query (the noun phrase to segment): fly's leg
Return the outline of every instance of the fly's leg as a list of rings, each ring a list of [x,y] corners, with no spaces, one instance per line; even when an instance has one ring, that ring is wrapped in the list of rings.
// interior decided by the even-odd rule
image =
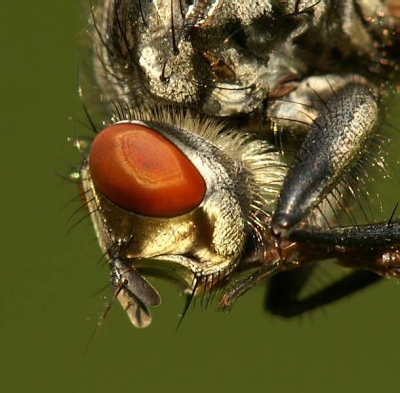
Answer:
[[[241,295],[262,279],[270,278],[270,284],[265,306],[268,311],[284,317],[294,317],[336,301],[361,290],[381,280],[382,276],[400,278],[400,223],[395,222],[377,224],[331,228],[295,228],[291,230],[285,249],[290,251],[281,255],[281,261],[277,256],[279,252],[276,248],[274,259],[271,249],[269,251],[270,261],[246,279],[235,284],[222,298],[221,307],[226,309]],[[349,274],[312,295],[304,298],[299,297],[301,291],[309,278],[314,266],[309,262],[336,258],[341,265],[357,269]]]
[[[269,285],[265,304],[265,308],[271,313],[285,317],[294,317],[331,303],[361,290],[381,280],[382,276],[378,268],[382,268],[383,264],[379,261],[379,257],[384,251],[380,249],[373,252],[364,248],[356,248],[346,249],[317,244],[312,244],[311,239],[309,244],[303,244],[286,242],[289,246],[290,251],[287,255],[283,255],[281,261],[275,258],[274,262],[265,264],[258,270],[244,280],[238,282],[228,291],[223,296],[219,305],[223,309],[227,309],[243,294],[262,279],[269,278]],[[367,257],[371,256],[369,268],[374,271],[362,270],[354,271],[309,296],[300,297],[303,288],[309,279],[317,262],[326,259],[336,258],[344,265],[355,268],[368,268],[366,261],[363,256]],[[400,259],[399,250],[391,255],[392,260],[396,260],[396,273],[400,272],[399,265]],[[392,265],[392,276],[394,267]]]
[[[342,264],[353,268],[366,270],[357,270],[313,295],[301,300],[297,297],[308,278],[307,272],[310,267],[302,267],[305,271],[298,273],[299,269],[282,272],[271,278],[271,284],[266,303],[266,309],[282,316],[295,316],[335,301],[375,283],[382,277],[400,277],[400,223],[387,223],[349,227],[319,228],[295,227],[301,222],[306,221],[310,214],[351,169],[353,165],[361,160],[367,149],[369,141],[374,135],[378,121],[377,91],[362,82],[349,83],[338,89],[312,124],[309,132],[304,139],[300,150],[285,180],[277,207],[272,220],[272,228],[276,234],[301,245],[308,244],[313,247],[320,247],[320,259],[335,257]]]
[[[370,140],[374,137],[378,124],[378,91],[363,78],[355,76],[349,76],[335,79],[331,85],[327,76],[325,80],[330,86],[330,96],[324,91],[324,98],[316,116],[310,116],[311,125],[291,168],[286,176],[270,227],[274,235],[267,235],[270,230],[266,231],[265,238],[276,235],[278,255],[282,242],[293,242],[297,251],[287,256],[280,254],[278,259],[269,252],[264,259],[264,265],[279,265],[279,268],[271,272],[265,266],[244,281],[236,283],[222,298],[221,307],[226,308],[239,296],[254,285],[255,279],[273,277],[277,270],[283,273],[272,279],[272,287],[267,303],[268,308],[280,314],[298,314],[337,300],[379,280],[379,276],[371,272],[355,272],[307,299],[300,301],[297,296],[308,278],[309,266],[300,274],[295,272],[311,262],[331,258],[337,258],[347,266],[372,270],[380,274],[383,261],[390,260],[395,267],[399,259],[396,250],[388,255],[385,248],[388,244],[386,238],[394,233],[393,240],[400,250],[399,231],[396,226],[388,233],[384,233],[377,242],[383,242],[383,246],[375,247],[373,257],[368,261],[356,258],[360,245],[349,248],[344,248],[336,244],[340,236],[332,235],[327,243],[322,245],[313,243],[321,229],[316,228],[314,233],[303,233],[303,239],[290,235],[300,228],[299,224],[306,225],[314,210],[340,182],[353,166],[361,160],[368,149]],[[277,300],[275,294],[279,290],[282,300]],[[309,94],[320,95],[312,87]],[[280,286],[287,281],[288,285]],[[292,290],[285,293],[292,286]]]
[[[291,240],[300,242],[305,245],[310,243],[314,247],[321,247],[325,248],[328,257],[334,257],[338,259],[341,264],[349,267],[367,269],[387,278],[400,278],[400,222],[390,222],[377,224],[331,228],[301,228],[295,229],[290,234]]]
[[[290,240],[298,242],[284,241],[285,246],[282,254],[280,248],[269,250],[268,262],[243,281],[238,281],[222,298],[220,305],[221,309],[229,309],[234,301],[262,279],[270,278],[269,285],[265,306],[268,311],[283,317],[294,317],[339,300],[380,281],[382,277],[393,277],[400,278],[400,223],[379,224],[341,228],[324,229],[320,228],[309,228],[293,229],[289,236]],[[357,269],[346,276],[332,283],[321,290],[309,296],[300,297],[302,289],[308,281],[317,261],[335,258],[341,265]]]
[[[310,243],[314,245],[321,245],[334,247],[375,248],[379,247],[388,249],[392,245],[400,245],[400,222],[383,223],[342,227],[328,228],[316,228],[312,227],[304,228],[293,228],[289,235],[291,241],[303,243]]]
[[[303,299],[299,299],[299,294],[303,286],[307,282],[312,265],[278,273],[271,278],[265,306],[268,311],[284,317],[293,317],[331,303],[365,288],[379,281],[384,277],[393,277],[400,278],[400,223],[396,222],[392,223],[385,223],[368,225],[332,228],[295,228],[289,233],[290,240],[308,244],[312,247],[322,247],[326,258],[335,256],[342,265],[358,269],[369,269],[367,270],[356,270],[318,292]]]
[[[375,134],[378,123],[378,95],[376,89],[362,78],[354,76],[340,82],[339,87],[331,86],[331,98],[325,102],[317,117],[313,119],[309,130],[303,141],[292,166],[286,176],[272,221],[272,228],[275,234],[286,239],[291,229],[301,222],[308,218],[313,209],[317,207],[339,182],[355,163],[359,162],[367,150],[369,141]]]
[[[245,280],[236,282],[232,288],[224,294],[220,302],[220,308],[223,310],[229,310],[234,301],[243,295],[254,286],[262,280],[275,274],[280,271],[281,267],[278,261],[275,263],[265,264],[251,275],[246,278]]]
[[[221,309],[229,309],[233,302],[262,279],[269,278],[269,286],[265,304],[265,308],[274,314],[284,317],[294,317],[339,300],[378,282],[384,277],[400,277],[400,223],[389,224],[380,224],[356,227],[324,229],[319,228],[305,229],[294,229],[289,236],[291,240],[302,241],[297,243],[285,241],[289,252],[282,255],[280,261],[276,256],[280,250],[269,251],[270,256],[269,261],[245,280],[237,282],[222,298],[220,305]],[[303,287],[307,283],[316,264],[322,260],[336,258],[341,265],[357,269],[346,276],[336,281],[310,296],[300,297]],[[365,233],[365,241],[358,243]],[[388,236],[392,239],[392,243],[386,240]],[[274,253],[276,258],[271,258]]]

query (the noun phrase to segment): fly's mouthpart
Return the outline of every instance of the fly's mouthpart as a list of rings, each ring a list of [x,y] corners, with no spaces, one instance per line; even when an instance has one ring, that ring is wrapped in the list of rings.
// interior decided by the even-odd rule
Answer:
[[[112,272],[112,284],[117,297],[136,327],[146,327],[152,319],[147,307],[158,305],[156,291],[141,275],[141,271],[179,281],[183,291],[193,291],[195,285],[211,290],[232,273],[240,260],[244,257],[246,245],[255,239],[259,241],[253,248],[263,247],[259,234],[264,232],[285,174],[285,169],[276,150],[265,141],[256,140],[246,134],[235,132],[216,120],[202,119],[189,111],[158,110],[132,111],[126,118],[108,126],[95,137],[81,172],[83,190],[100,244],[109,261]],[[190,188],[194,188],[195,198],[187,203],[191,196]],[[191,170],[189,178],[184,178],[187,167]],[[193,173],[200,178],[193,184]]]

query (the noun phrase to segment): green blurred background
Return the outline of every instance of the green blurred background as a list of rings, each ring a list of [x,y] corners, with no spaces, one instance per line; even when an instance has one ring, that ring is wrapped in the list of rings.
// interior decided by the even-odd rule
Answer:
[[[180,329],[175,331],[183,302],[174,289],[161,284],[163,306],[153,311],[154,323],[148,330],[134,330],[119,306],[113,309],[85,352],[97,322],[105,307],[108,290],[100,291],[108,283],[108,269],[97,262],[101,256],[89,221],[85,221],[66,235],[69,217],[80,203],[67,204],[77,193],[76,186],[61,179],[57,174],[67,174],[69,165],[79,163],[79,155],[67,141],[85,119],[77,96],[78,30],[84,28],[80,1],[29,0],[17,1],[5,0],[0,3],[1,83],[0,107],[1,111],[1,237],[0,382],[0,392],[25,392],[32,389],[38,392],[202,392],[207,391],[230,392],[256,391],[277,392],[396,392],[400,391],[400,288],[395,281],[387,281],[348,299],[298,320],[286,321],[266,315],[262,309],[263,285],[256,288],[238,302],[229,316],[214,311],[214,307],[205,312],[198,308],[190,312]],[[398,182],[392,189],[398,191]]]

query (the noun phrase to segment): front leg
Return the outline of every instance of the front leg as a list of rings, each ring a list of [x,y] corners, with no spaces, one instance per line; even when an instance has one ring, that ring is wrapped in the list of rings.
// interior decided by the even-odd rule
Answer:
[[[383,277],[392,278],[400,278],[400,222],[389,222],[345,227],[325,228],[295,228],[289,233],[290,240],[301,243],[306,247],[318,247],[326,252],[326,257],[337,258],[341,264],[350,267],[360,269],[367,269],[376,273]]]
[[[318,242],[318,233],[322,228],[314,228],[314,232],[307,231],[308,220],[312,215],[313,210],[327,197],[354,165],[363,158],[378,127],[378,101],[379,97],[377,89],[360,76],[349,75],[344,77],[334,76],[312,77],[302,82],[296,91],[290,93],[289,98],[273,108],[281,125],[287,122],[297,123],[298,127],[288,127],[300,136],[306,129],[308,131],[285,179],[275,212],[272,217],[272,222],[266,225],[271,229],[264,234],[269,245],[262,267],[245,280],[237,282],[222,298],[221,307],[226,309],[240,296],[262,279],[273,277],[272,289],[267,302],[268,308],[282,314],[289,313],[298,314],[336,300],[373,283],[379,280],[379,276],[373,273],[355,273],[325,289],[316,295],[299,304],[297,297],[299,291],[308,278],[308,274],[298,274],[297,271],[308,272],[310,262],[337,257],[348,266],[370,269],[379,262],[377,254],[368,266],[362,266],[361,260],[350,262],[360,248],[358,244],[351,248],[335,247],[335,236],[330,236],[329,241],[324,243]],[[290,291],[286,285],[282,288],[281,303],[277,303],[274,288],[280,287],[282,282],[290,283]],[[281,247],[288,242],[292,245],[290,255]],[[291,111],[285,119],[281,117],[287,104]],[[379,253],[384,254],[384,247],[374,249]],[[277,252],[271,244],[276,235],[275,245]],[[303,238],[297,232],[302,230]],[[299,223],[307,223],[305,227]]]
[[[321,98],[323,106],[316,118],[312,119],[310,128],[302,143],[299,151],[285,179],[272,221],[272,227],[276,235],[287,237],[291,229],[308,217],[312,210],[321,203],[355,163],[359,162],[367,150],[369,141],[376,131],[378,123],[378,91],[363,78],[355,76],[349,76],[330,86],[329,77],[325,77],[327,82],[331,89],[331,97],[326,100]],[[310,94],[319,94],[315,91],[311,90]]]

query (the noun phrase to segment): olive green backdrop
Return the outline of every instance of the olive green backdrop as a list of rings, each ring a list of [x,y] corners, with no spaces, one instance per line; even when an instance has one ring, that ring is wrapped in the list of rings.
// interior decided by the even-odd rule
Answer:
[[[176,327],[183,302],[174,289],[162,284],[163,305],[154,311],[154,323],[149,329],[141,331],[133,329],[119,306],[112,309],[105,323],[85,350],[106,303],[108,268],[97,262],[101,256],[89,221],[84,221],[65,235],[74,220],[67,221],[80,203],[67,204],[77,193],[77,187],[61,179],[57,174],[67,174],[69,165],[79,163],[79,155],[66,140],[80,130],[84,115],[77,96],[78,30],[84,28],[80,20],[81,1],[27,0],[3,0],[0,5],[0,107],[1,123],[0,156],[1,162],[0,215],[1,247],[0,290],[0,392],[7,392],[113,392],[250,392],[254,391],[277,392],[398,392],[400,388],[400,287],[395,281],[388,281],[357,295],[298,320],[284,321],[265,314],[262,309],[263,284],[238,302],[229,316],[215,311],[215,305],[204,313],[199,307],[191,311],[178,332]],[[398,180],[391,188],[398,193]]]

